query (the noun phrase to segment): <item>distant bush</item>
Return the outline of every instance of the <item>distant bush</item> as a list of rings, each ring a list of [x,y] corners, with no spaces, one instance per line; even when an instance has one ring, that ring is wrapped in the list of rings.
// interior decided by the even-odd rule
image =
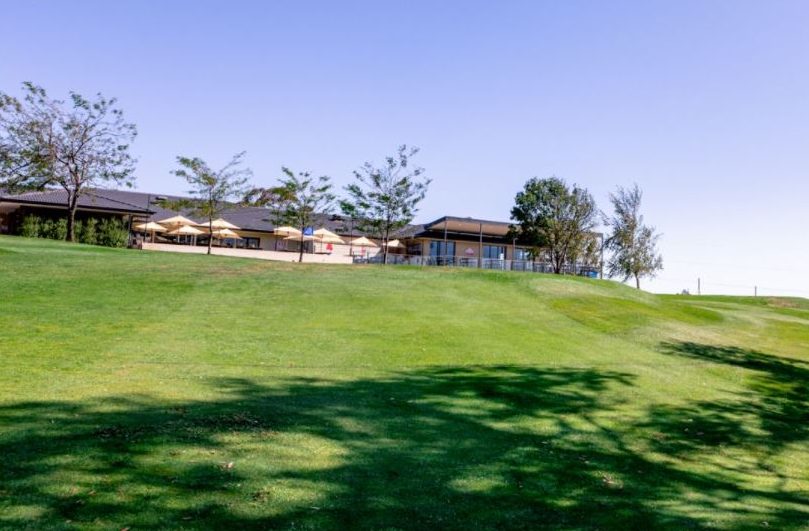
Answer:
[[[33,215],[28,215],[24,217],[24,218],[20,226],[19,235],[25,237],[40,237],[40,217]]]
[[[125,247],[128,241],[128,232],[121,220],[114,218],[108,218],[101,221],[98,228],[98,244],[111,247]]]
[[[45,219],[40,221],[39,226],[39,238],[57,239],[54,237],[56,229],[54,221],[51,219]]]
[[[116,218],[105,219],[100,222],[93,217],[86,220],[76,220],[74,230],[76,240],[81,243],[114,247],[125,247],[128,241],[128,231],[122,221]],[[57,240],[65,240],[67,235],[67,218],[62,218],[55,220],[47,218],[43,219],[36,215],[31,214],[24,217],[18,231],[19,236],[45,238]]]
[[[82,223],[81,231],[77,230],[76,232],[81,243],[94,245],[98,243],[97,229],[98,221],[94,218],[89,218]]]

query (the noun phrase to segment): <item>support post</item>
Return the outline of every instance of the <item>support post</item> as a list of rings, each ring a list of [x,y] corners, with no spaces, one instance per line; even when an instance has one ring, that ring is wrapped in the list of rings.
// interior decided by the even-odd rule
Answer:
[[[479,268],[483,268],[483,234],[482,223],[480,223],[479,228]]]
[[[448,263],[447,257],[448,249],[447,226],[447,221],[445,218],[444,225],[444,242],[443,253],[444,259],[443,257],[444,264],[442,265],[447,265]]]

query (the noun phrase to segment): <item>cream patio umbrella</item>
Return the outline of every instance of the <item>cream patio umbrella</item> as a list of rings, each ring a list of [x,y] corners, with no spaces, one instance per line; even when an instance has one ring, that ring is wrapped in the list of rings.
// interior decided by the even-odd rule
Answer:
[[[168,232],[167,234],[172,235],[189,235],[194,236],[193,243],[197,235],[204,234],[204,232],[190,225],[183,225],[176,229]]]
[[[339,244],[344,245],[345,241],[336,234],[324,228],[320,228],[322,229],[315,230],[313,234],[314,234],[316,241],[322,244]],[[322,246],[321,249],[322,252]]]
[[[155,232],[166,232],[167,230],[165,227],[152,221],[135,225],[135,229],[142,231],[145,233],[150,232],[152,233],[152,243],[154,243],[155,237]]]
[[[196,225],[196,222],[181,215],[170,217],[156,222],[164,226],[177,226]]]
[[[239,227],[227,221],[222,218],[218,218],[210,222],[203,222],[195,225],[201,227],[217,229],[228,229],[230,230],[239,229]]]
[[[362,247],[371,247],[375,248],[380,247],[372,241],[367,238],[363,236],[355,239],[351,241],[351,245]]]
[[[337,234],[334,233],[325,228],[321,228],[314,231],[313,235],[321,239],[339,239],[342,241]]]
[[[240,240],[245,239],[239,235],[239,234],[228,228],[223,229],[213,230],[212,236],[216,238],[221,240],[226,239]]]
[[[296,241],[312,241],[317,240],[319,241],[317,237],[310,235],[302,235],[298,234],[300,235],[291,235],[284,238],[285,240]]]
[[[374,243],[374,242],[363,236],[350,241],[351,247],[356,246],[362,248],[362,254],[366,254],[365,249],[366,247],[371,248],[378,248],[378,245]]]
[[[273,230],[274,234],[281,236],[296,236],[294,235],[300,236],[301,232],[300,230],[290,226],[283,226],[281,227],[277,227]]]
[[[388,241],[385,245],[388,248],[399,248],[404,247],[398,239]]]
[[[213,235],[220,238],[239,239],[244,239],[240,235],[229,228],[222,228],[224,229],[214,230]]]

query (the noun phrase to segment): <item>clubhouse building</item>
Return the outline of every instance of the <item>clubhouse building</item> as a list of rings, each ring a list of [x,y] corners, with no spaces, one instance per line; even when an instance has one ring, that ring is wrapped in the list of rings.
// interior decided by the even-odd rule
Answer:
[[[389,247],[388,263],[470,267],[545,272],[551,271],[549,264],[532,259],[531,248],[523,242],[509,236],[510,223],[461,217],[445,216],[429,223],[408,225],[392,236],[398,241],[395,247]],[[204,220],[194,218],[187,213],[168,210],[160,205],[180,197],[119,190],[92,189],[84,192],[78,200],[77,220],[114,217],[122,220],[131,233],[133,245],[160,250],[193,251],[207,245],[208,233],[195,236],[147,233],[137,230],[137,226],[147,222],[159,222],[178,215],[189,216],[204,231]],[[276,259],[291,259],[299,251],[300,239],[291,237],[273,222],[267,208],[234,206],[221,213],[221,218],[237,227],[237,238],[215,238],[214,245],[230,254]],[[357,230],[352,219],[337,215],[317,215],[313,225],[340,236],[334,242],[326,244],[308,238],[303,243],[308,254],[330,255],[329,262],[360,263],[381,261],[381,241],[375,236]],[[67,192],[55,189],[6,195],[0,191],[0,233],[18,234],[24,218],[29,215],[53,219],[66,217]],[[567,272],[595,277],[599,272],[598,264],[590,263],[567,264]],[[361,245],[352,242],[369,242]]]

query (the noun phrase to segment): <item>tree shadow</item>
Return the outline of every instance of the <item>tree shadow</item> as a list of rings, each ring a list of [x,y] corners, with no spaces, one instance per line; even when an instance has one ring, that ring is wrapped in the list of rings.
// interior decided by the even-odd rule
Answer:
[[[716,401],[694,401],[684,408],[671,409],[668,415],[673,423],[668,431],[682,431],[694,437],[700,434],[698,441],[679,436],[675,443],[686,449],[691,445],[756,444],[769,449],[767,454],[771,455],[787,444],[809,440],[809,363],[791,358],[771,355],[754,350],[730,346],[716,346],[686,342],[676,343],[662,343],[661,352],[708,362],[727,365],[749,370],[738,375],[744,391],[737,393],[732,399]],[[651,417],[660,421],[663,412],[657,409]]]
[[[145,397],[118,397],[100,402],[24,402],[0,407],[0,455],[4,455],[0,526],[79,527],[286,528],[652,528],[700,528],[709,526],[711,510],[727,512],[728,498],[751,501],[737,516],[745,523],[765,519],[772,525],[788,526],[804,521],[808,508],[789,492],[746,488],[713,474],[689,472],[639,451],[626,434],[601,418],[617,410],[634,379],[630,374],[585,368],[486,367],[428,368],[363,379],[275,378],[266,382],[243,378],[210,381],[220,398],[167,404]],[[700,498],[688,498],[686,492],[700,491]]]

